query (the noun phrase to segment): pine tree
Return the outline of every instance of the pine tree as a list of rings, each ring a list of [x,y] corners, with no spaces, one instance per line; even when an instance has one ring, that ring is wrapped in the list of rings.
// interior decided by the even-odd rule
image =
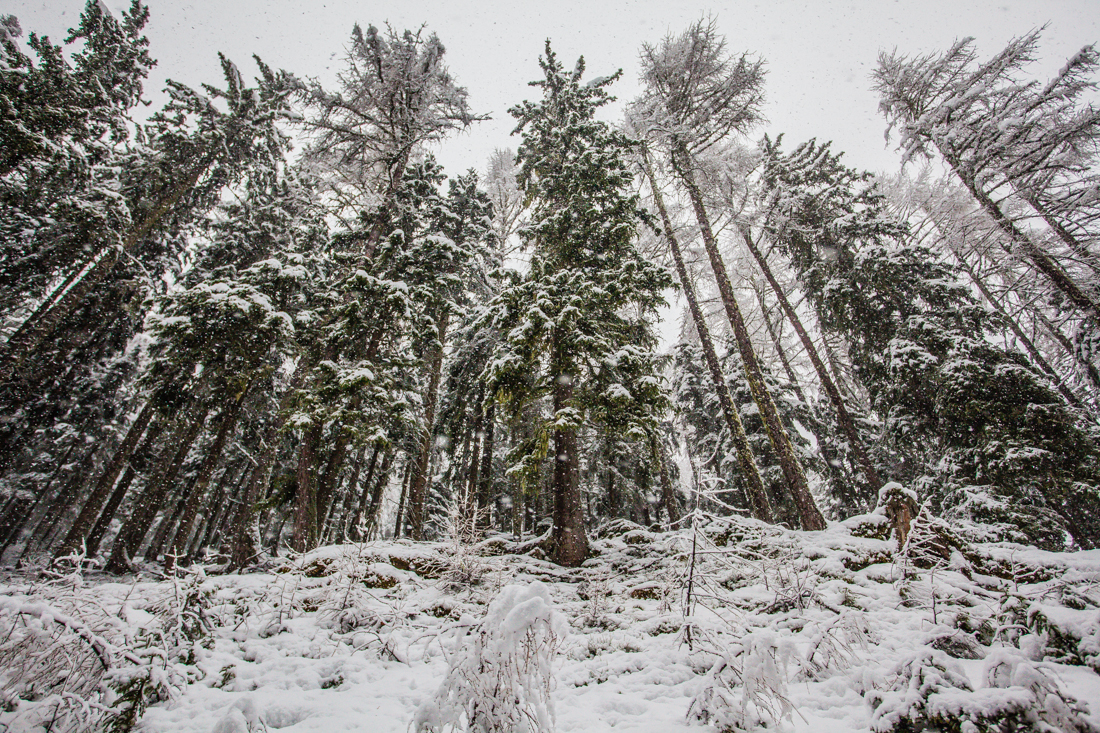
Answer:
[[[378,213],[371,225],[361,229],[360,249],[369,260],[383,233],[384,220],[410,162],[425,144],[438,141],[451,131],[462,129],[482,118],[470,112],[465,88],[456,85],[443,61],[446,49],[434,33],[425,38],[423,30],[398,32],[388,26],[385,33],[370,24],[365,34],[358,24],[354,26],[338,92],[325,91],[318,82],[297,83],[308,105],[317,111],[304,122],[312,138],[304,159],[336,195],[334,210],[349,226],[364,206]]]
[[[929,156],[935,151],[1007,237],[1017,255],[1035,267],[1074,309],[1100,320],[1100,299],[1093,284],[1100,265],[1090,240],[1096,238],[1095,167],[1100,132],[1100,110],[1085,101],[1100,58],[1092,45],[1081,50],[1048,84],[1022,80],[1019,73],[1034,59],[1039,37],[1039,30],[1015,39],[991,59],[978,64],[972,38],[965,38],[943,53],[910,58],[897,54],[881,54],[874,77],[882,98],[880,106],[892,129],[898,127],[904,157]],[[1045,224],[1048,232],[1031,230],[1009,207],[1012,199],[1026,203]],[[1085,263],[1084,271],[1070,269],[1053,244],[1060,241],[1071,257]]]

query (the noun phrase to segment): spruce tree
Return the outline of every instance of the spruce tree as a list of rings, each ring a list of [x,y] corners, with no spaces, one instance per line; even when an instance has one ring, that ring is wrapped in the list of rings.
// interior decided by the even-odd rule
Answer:
[[[531,203],[530,223],[520,234],[532,250],[529,274],[516,278],[493,303],[490,312],[505,340],[493,368],[493,387],[515,415],[531,402],[547,396],[553,402],[549,419],[538,426],[536,437],[523,461],[530,481],[540,458],[550,455],[553,466],[551,485],[554,503],[551,557],[559,564],[577,566],[588,556],[583,502],[580,494],[578,433],[588,421],[623,420],[624,436],[643,441],[653,434],[666,400],[652,351],[655,344],[648,322],[672,281],[666,271],[646,261],[635,248],[636,230],[647,220],[633,189],[633,176],[625,160],[634,144],[594,116],[597,109],[611,101],[606,89],[622,72],[582,84],[583,59],[570,71],[565,69],[548,44],[539,63],[546,77],[531,84],[543,93],[541,101],[523,103],[511,110],[524,137],[517,156],[520,166],[519,183]]]

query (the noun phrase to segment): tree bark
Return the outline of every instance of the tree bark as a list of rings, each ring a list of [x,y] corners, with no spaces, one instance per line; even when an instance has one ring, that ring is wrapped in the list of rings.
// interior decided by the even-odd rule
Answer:
[[[823,389],[833,405],[839,424],[863,472],[865,480],[875,492],[882,486],[882,482],[866,450],[843,398],[820,357],[816,348],[791,305],[747,228],[742,225],[739,229],[743,239],[776,296],[781,308],[797,334],[818,376]]]
[[[404,514],[408,490],[410,484],[412,465],[408,463],[405,470],[405,475],[402,481],[402,487],[396,511],[393,539],[398,539],[403,535]]]
[[[972,177],[963,173],[963,167],[960,162],[952,156],[944,154],[944,158],[956,175],[979,204],[1013,243],[1017,245],[1037,269],[1046,276],[1055,287],[1075,306],[1100,322],[1100,304],[1086,293],[1066,271],[1045,252],[1005,214],[977,184]]]
[[[229,515],[232,514],[236,501],[233,497],[237,495],[242,485],[247,478],[247,471],[245,465],[246,459],[242,459],[234,465],[229,466],[222,474],[210,505],[209,517],[200,531],[197,545],[189,549],[189,555],[193,557],[204,547],[210,546],[214,539],[224,533],[224,529]]]
[[[488,406],[483,408],[485,412],[483,445],[479,475],[478,502],[483,514],[480,515],[483,527],[490,527],[492,521],[491,508],[493,504],[492,489],[492,460],[494,448],[495,418],[495,401],[490,398]]]
[[[430,459],[433,443],[434,428],[444,349],[450,314],[449,309],[444,309],[438,318],[437,333],[438,343],[431,357],[428,389],[425,399],[424,430],[414,468],[413,478],[408,500],[410,525],[413,539],[420,540],[423,536],[428,475]]]
[[[782,425],[774,401],[769,393],[745,323],[739,307],[704,206],[701,193],[694,179],[694,167],[686,147],[681,143],[673,155],[673,164],[686,189],[692,204],[723,304],[735,335],[748,383],[770,441],[779,461],[789,490],[798,510],[804,530],[824,530],[826,523],[811,494],[807,482],[788,435]]]
[[[296,477],[297,487],[292,541],[295,552],[305,552],[313,548],[316,537],[316,515],[317,507],[313,484],[314,467],[317,459],[317,447],[323,431],[323,423],[316,420],[304,430],[302,439],[300,443]]]
[[[70,443],[63,457],[55,464],[50,476],[43,487],[38,491],[36,499],[30,508],[18,517],[12,517],[13,522],[4,536],[0,536],[0,557],[9,545],[26,534],[26,539],[20,559],[26,556],[31,547],[37,545],[48,549],[61,518],[74,502],[82,483],[80,479],[81,472],[71,472],[69,479],[55,493],[53,490],[77,446],[81,441],[74,439]],[[35,516],[42,504],[45,504],[39,516]],[[26,531],[27,524],[35,524],[30,531]],[[91,464],[86,451],[85,462]]]
[[[104,468],[90,495],[54,556],[61,557],[78,550],[87,539],[89,531],[95,523],[111,493],[112,488],[155,414],[154,400],[150,399],[145,404],[112,458]]]
[[[578,445],[575,428],[558,426],[553,432],[553,467],[551,483],[551,491],[553,498],[553,525],[551,535],[551,561],[567,567],[578,567],[587,559],[589,550],[584,523],[584,516],[579,484]],[[553,394],[553,407],[555,419],[559,418],[566,409],[572,407],[574,376],[567,368],[568,360],[560,343],[556,343],[553,348],[553,364],[550,372],[554,379]]]
[[[145,489],[132,508],[130,516],[124,524],[115,540],[112,552],[105,567],[107,572],[124,573],[130,569],[130,564],[141,546],[158,511],[162,508],[168,490],[178,475],[205,422],[210,407],[205,404],[194,408],[178,441],[170,441],[165,447],[157,468],[150,477]]]
[[[658,465],[662,491],[662,503],[668,516],[670,530],[680,523],[680,514],[677,496],[673,486],[668,468],[664,449],[655,438],[653,453]]]
[[[167,424],[167,420],[161,419],[153,423],[147,432],[141,444],[132,455],[125,472],[119,481],[91,530],[86,541],[86,554],[93,557],[98,551],[101,542],[125,497],[140,466],[146,466],[151,459],[155,445]]]
[[[184,195],[194,187],[213,161],[213,155],[208,155],[188,174],[162,196],[142,221],[125,235],[117,247],[99,253],[67,278],[60,287],[53,291],[31,316],[25,320],[6,342],[3,355],[0,359],[0,383],[6,383],[16,375],[27,359],[53,332],[65,317],[75,309],[112,271],[122,252],[128,252],[152,230],[175,206]]]
[[[966,272],[981,294],[1001,316],[1003,320],[1018,340],[1022,343],[1036,365],[1047,374],[1057,389],[1070,404],[1078,408],[1085,408],[1080,400],[1071,392],[1057,372],[1019,325],[1005,310],[1002,305],[968,263],[956,253],[953,253],[962,268]]]
[[[366,530],[361,538],[366,539],[372,537],[380,525],[380,519],[379,514],[385,489],[388,483],[391,469],[396,453],[394,448],[386,449],[381,466],[374,481],[366,511]]]
[[[268,473],[276,458],[280,433],[288,417],[288,410],[299,389],[316,362],[317,357],[302,356],[296,366],[286,390],[262,435],[259,444],[262,448],[250,477],[244,498],[236,508],[231,523],[233,536],[231,540],[232,549],[228,569],[237,571],[247,565],[257,556],[257,548],[249,528],[249,518],[261,496],[261,491],[268,481]]]
[[[337,479],[346,461],[348,445],[351,437],[350,430],[338,425],[333,427],[337,433],[335,444],[330,452],[324,469],[319,480],[316,499],[317,533],[318,539],[324,535],[328,519],[335,499]],[[353,400],[351,409],[356,409],[360,403],[358,395]]]
[[[192,527],[226,443],[236,426],[244,402],[250,390],[251,382],[242,388],[240,394],[226,407],[216,435],[205,456],[198,473],[198,477],[182,515],[171,550],[166,554],[165,571],[172,571],[179,557],[189,564],[191,558],[187,553]]]
[[[354,505],[349,508],[343,524],[343,536],[345,540],[362,541],[364,533],[358,532],[358,526],[370,496],[374,473],[381,448],[376,442],[372,447],[370,459],[368,463],[366,475],[362,483],[362,489],[359,490],[359,477],[367,445],[362,446],[357,462],[355,472],[349,486],[349,492],[356,492],[356,499]]]
[[[717,394],[724,419],[736,452],[740,470],[745,482],[754,517],[767,522],[774,521],[773,511],[740,416],[734,404],[711,338],[707,323],[698,302],[692,281],[688,274],[679,244],[648,158],[643,153],[643,162],[664,228],[665,237],[672,252],[676,268],[701,346],[714,388]]]

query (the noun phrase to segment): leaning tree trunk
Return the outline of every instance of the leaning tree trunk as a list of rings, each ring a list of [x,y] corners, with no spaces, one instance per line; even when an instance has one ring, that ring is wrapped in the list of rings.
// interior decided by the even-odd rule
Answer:
[[[882,486],[882,482],[866,450],[843,398],[820,357],[815,346],[775,277],[770,267],[747,228],[741,224],[739,228],[743,240],[759,266],[767,281],[777,298],[781,308],[797,334],[817,374],[822,387],[833,406],[840,426],[864,474],[864,478],[875,492]]]
[[[1088,245],[1076,237],[1052,212],[1048,210],[1034,194],[1014,185],[1015,190],[1022,200],[1026,202],[1073,252],[1084,261],[1094,274],[1100,275],[1100,266],[1097,261],[1097,255],[1089,249]]]
[[[711,378],[737,457],[739,468],[746,483],[754,517],[767,522],[773,522],[773,511],[740,416],[734,404],[711,338],[707,323],[698,302],[692,281],[688,274],[679,243],[674,233],[670,217],[659,189],[649,160],[643,152],[643,162],[663,225],[666,240],[672,253],[676,268]]]
[[[162,419],[156,421],[148,431],[140,446],[136,449],[121,479],[120,479],[91,530],[86,541],[86,552],[89,557],[97,554],[101,542],[124,499],[138,470],[150,461],[157,441],[167,424],[166,420]]]
[[[287,388],[262,435],[259,444],[262,448],[255,462],[254,468],[250,475],[245,495],[237,506],[230,521],[231,533],[231,551],[228,569],[238,570],[248,565],[256,557],[258,550],[250,529],[250,519],[261,496],[261,491],[267,482],[269,470],[274,463],[278,449],[280,432],[288,419],[290,406],[302,384],[316,362],[316,356],[309,358],[302,356],[295,368]]]
[[[739,307],[703,203],[702,195],[695,181],[693,164],[685,145],[681,144],[672,157],[674,166],[689,195],[725,310],[732,326],[750,389],[761,416],[767,434],[779,461],[787,486],[796,505],[804,530],[825,530],[826,523],[812,496],[804,473],[800,465],[789,437],[781,422],[775,403],[766,386],[763,373],[751,342],[750,336]]]
[[[143,407],[114,455],[104,468],[83,507],[54,556],[61,557],[77,551],[86,540],[89,532],[110,496],[112,488],[155,414],[154,400],[149,399]]]
[[[360,485],[360,475],[368,445],[363,445],[360,449],[354,470],[347,489],[351,503],[347,506],[342,523],[341,537],[343,541],[361,541],[361,536],[357,529],[364,508],[369,499],[369,490],[372,485],[374,472],[381,449],[378,444],[374,444],[371,451],[371,457],[368,463],[366,475]]]
[[[157,513],[162,507],[169,490],[180,472],[193,444],[200,434],[210,407],[203,404],[194,408],[178,441],[171,441],[164,449],[161,461],[149,479],[147,486],[131,509],[131,514],[120,530],[105,568],[109,573],[124,573],[130,569],[130,564],[142,544]]]
[[[1036,268],[1047,277],[1054,286],[1058,290],[1075,306],[1100,322],[1100,303],[1088,294],[1049,254],[1045,252],[1003,212],[1000,208],[978,184],[974,177],[964,172],[964,167],[960,160],[951,155],[944,154],[944,158],[949,166],[986,213],[992,218],[994,222],[1025,255]],[[941,154],[945,153],[941,147]]]
[[[1016,337],[1024,346],[1034,362],[1042,371],[1046,373],[1063,397],[1072,405],[1081,409],[1085,407],[1078,397],[1070,390],[1061,377],[1030,338],[1026,335],[1017,321],[1006,312],[1003,306],[972,267],[957,253],[953,253],[962,268],[969,276],[971,280],[985,299],[994,309]]]
[[[74,440],[35,502],[29,509],[13,495],[14,504],[7,507],[0,517],[0,558],[10,546],[18,542],[26,534],[26,539],[22,555],[26,553],[35,537],[40,535],[39,529],[42,525],[41,521],[32,533],[25,532],[26,525],[33,516],[38,503],[45,499],[53,485],[58,481],[75,449],[82,441]],[[87,447],[78,468],[69,471],[70,475],[60,493],[67,493],[70,486],[79,489],[84,470],[93,466],[96,453],[95,447]],[[48,508],[42,520],[51,513]]]
[[[162,195],[146,216],[124,236],[118,246],[101,251],[82,267],[77,269],[43,301],[33,314],[25,320],[6,342],[3,355],[0,359],[0,383],[6,383],[19,372],[28,357],[35,352],[57,327],[113,270],[121,253],[128,252],[151,232],[154,228],[196,184],[213,161],[213,156],[207,155],[174,186]]]
[[[390,473],[397,452],[392,447],[385,452],[381,466],[373,483],[365,515],[361,514],[356,517],[357,526],[361,517],[365,516],[366,530],[359,536],[360,540],[371,539],[380,528],[380,512],[385,489],[389,481]],[[370,483],[369,481],[364,484],[364,493]]]
[[[425,399],[424,429],[413,470],[413,476],[408,499],[408,514],[413,539],[419,540],[423,538],[427,484],[430,459],[433,443],[433,435],[445,342],[450,316],[449,309],[444,309],[438,320],[437,332],[438,346],[433,352],[430,364],[430,370],[428,389]]]
[[[228,438],[236,427],[241,409],[251,386],[251,381],[243,388],[238,396],[226,407],[216,435],[208,449],[199,470],[196,483],[191,492],[177,528],[172,547],[166,556],[165,566],[166,572],[173,569],[178,557],[188,561],[187,552],[192,526],[195,520]]]

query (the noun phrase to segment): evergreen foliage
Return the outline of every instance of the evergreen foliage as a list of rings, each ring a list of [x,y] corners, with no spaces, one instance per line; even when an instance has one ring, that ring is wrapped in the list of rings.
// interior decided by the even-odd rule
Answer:
[[[505,334],[503,349],[493,365],[493,384],[514,415],[533,399],[553,395],[553,414],[539,429],[538,448],[522,457],[529,473],[548,450],[553,432],[555,519],[552,541],[556,558],[567,564],[580,564],[587,552],[578,488],[576,435],[588,419],[602,423],[617,420],[623,435],[643,441],[653,433],[665,397],[652,355],[653,337],[644,318],[663,302],[661,291],[672,284],[668,273],[643,259],[633,245],[636,228],[647,221],[636,196],[630,193],[632,176],[625,159],[633,144],[595,117],[595,111],[611,99],[605,90],[620,74],[581,85],[583,58],[568,72],[548,45],[540,63],[546,78],[531,84],[544,92],[541,102],[526,102],[511,111],[525,137],[517,155],[520,165],[519,183],[531,204],[530,221],[520,235],[532,249],[531,272],[504,289],[491,307],[497,327]]]

